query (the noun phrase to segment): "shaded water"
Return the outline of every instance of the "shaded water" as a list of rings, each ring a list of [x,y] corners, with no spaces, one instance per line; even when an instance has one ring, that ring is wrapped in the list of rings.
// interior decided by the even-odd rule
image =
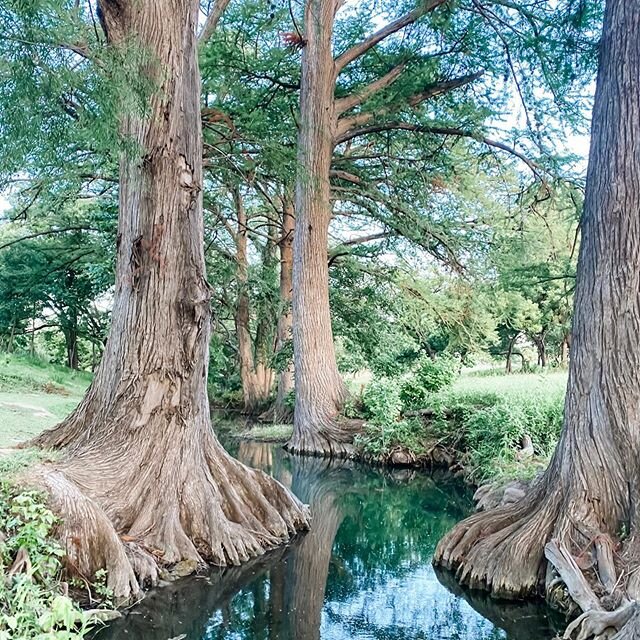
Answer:
[[[447,574],[436,573],[430,563],[436,543],[448,528],[472,510],[470,490],[454,481],[411,471],[385,472],[358,467],[348,462],[329,463],[320,459],[291,457],[277,446],[243,441],[234,453],[246,463],[271,473],[312,507],[313,529],[290,545],[241,567],[185,579],[152,593],[127,615],[97,635],[99,640],[218,640],[440,640],[549,640],[556,635],[546,609],[530,604],[516,605],[496,602],[480,595],[462,592]]]

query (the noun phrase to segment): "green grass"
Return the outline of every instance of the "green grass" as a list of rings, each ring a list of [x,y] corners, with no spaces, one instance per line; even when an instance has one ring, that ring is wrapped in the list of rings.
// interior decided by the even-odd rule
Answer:
[[[494,393],[505,396],[516,396],[534,393],[543,395],[560,393],[564,394],[567,381],[567,371],[558,372],[502,375],[484,375],[464,374],[454,382],[447,393],[459,394]]]
[[[257,425],[253,427],[248,431],[242,434],[243,438],[265,442],[285,442],[291,437],[293,429],[292,425],[288,424],[267,424],[263,425]]]
[[[64,367],[49,364],[37,359],[9,354],[0,354],[0,448],[12,447],[54,425],[71,412],[79,402],[91,380],[91,373],[73,371]]]

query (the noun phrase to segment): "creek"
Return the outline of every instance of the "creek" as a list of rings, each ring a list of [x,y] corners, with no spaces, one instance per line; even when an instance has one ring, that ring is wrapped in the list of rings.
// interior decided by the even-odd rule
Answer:
[[[270,473],[312,507],[312,529],[286,546],[242,566],[186,578],[149,593],[146,599],[97,635],[98,640],[420,640],[551,640],[563,624],[546,607],[532,603],[505,603],[462,590],[449,574],[433,570],[431,559],[438,540],[451,526],[471,512],[473,505],[469,488],[448,476],[410,470],[377,470],[349,463],[290,456],[277,445],[245,441],[231,445],[232,452],[245,463]]]

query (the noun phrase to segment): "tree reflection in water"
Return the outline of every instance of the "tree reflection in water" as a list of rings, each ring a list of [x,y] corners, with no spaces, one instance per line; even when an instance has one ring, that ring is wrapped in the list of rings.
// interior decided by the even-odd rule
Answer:
[[[531,605],[515,607],[471,596],[447,581],[447,576],[436,576],[430,561],[439,536],[471,510],[470,492],[458,483],[408,471],[392,473],[360,468],[346,461],[329,463],[323,459],[291,457],[277,446],[243,441],[235,453],[242,461],[271,473],[312,507],[313,521],[311,531],[286,547],[240,567],[186,579],[156,591],[121,620],[99,633],[99,640],[166,640],[184,635],[184,640],[346,640],[352,638],[362,640],[488,640],[507,638],[514,640],[546,640],[555,636],[543,609]]]

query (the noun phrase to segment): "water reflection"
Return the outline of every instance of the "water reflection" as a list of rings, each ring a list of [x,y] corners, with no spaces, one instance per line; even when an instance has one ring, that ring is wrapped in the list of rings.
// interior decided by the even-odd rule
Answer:
[[[242,461],[270,472],[312,507],[313,519],[312,530],[288,546],[241,567],[187,579],[157,591],[121,620],[99,634],[100,639],[166,640],[179,637],[183,640],[343,640],[354,638],[361,640],[488,640],[508,638],[512,640],[546,640],[555,635],[542,609],[531,606],[514,607],[461,592],[447,575],[437,576],[430,564],[436,542],[448,527],[468,513],[471,503],[468,490],[456,483],[412,472],[386,473],[355,467],[348,462],[332,463],[313,458],[293,458],[279,448],[261,443],[241,442],[234,452]]]

